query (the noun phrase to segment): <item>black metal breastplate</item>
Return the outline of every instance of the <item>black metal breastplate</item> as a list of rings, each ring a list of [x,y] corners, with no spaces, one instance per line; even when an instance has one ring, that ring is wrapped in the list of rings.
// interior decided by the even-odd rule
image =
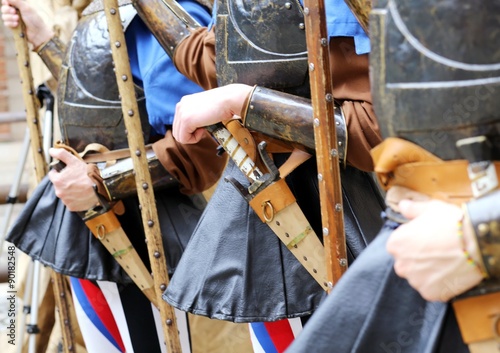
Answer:
[[[224,85],[234,83],[256,84],[270,88],[277,89],[305,96],[309,96],[309,83],[307,73],[307,50],[304,27],[302,8],[298,0],[275,0],[259,1],[237,0],[220,0],[217,6],[216,45],[216,61],[218,85]]]
[[[372,40],[371,64],[374,105],[384,137],[397,136],[411,141],[446,160],[463,158],[455,146],[457,139],[485,134],[494,146],[494,159],[500,159],[500,101],[498,94],[500,90],[500,34],[499,27],[500,1],[494,1],[410,0],[379,1],[374,13],[376,21],[370,21],[370,31],[377,34]]]
[[[105,15],[102,11],[83,16],[72,36],[61,71],[58,89],[58,112],[62,136],[65,142],[78,151],[82,151],[88,143],[100,143],[111,149],[124,148],[128,146],[118,88],[114,70]],[[145,141],[147,142],[150,128],[146,113],[144,92],[140,87],[136,87],[136,93]],[[120,8],[125,30],[136,14],[131,4]]]

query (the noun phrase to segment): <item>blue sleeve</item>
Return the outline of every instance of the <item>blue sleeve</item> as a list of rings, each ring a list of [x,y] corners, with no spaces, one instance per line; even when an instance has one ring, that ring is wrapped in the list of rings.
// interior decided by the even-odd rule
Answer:
[[[353,37],[354,39],[356,53],[359,55],[369,53],[371,49],[369,38],[352,12],[344,0],[324,0],[327,26],[327,30],[329,37]],[[303,5],[303,0],[300,0],[301,5]]]
[[[185,95],[202,91],[202,88],[194,83],[178,72],[170,58],[140,18],[136,16],[126,31],[126,40],[134,82],[143,88],[146,96],[146,107],[150,124],[156,134],[165,135],[167,125],[172,125],[175,112],[176,103]],[[211,14],[207,9],[193,0],[180,0],[179,3],[204,27],[210,22]]]

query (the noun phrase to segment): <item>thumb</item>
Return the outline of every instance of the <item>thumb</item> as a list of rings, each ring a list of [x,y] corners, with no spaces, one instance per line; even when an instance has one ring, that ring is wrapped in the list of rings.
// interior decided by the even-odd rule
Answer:
[[[49,150],[49,154],[54,158],[59,160],[67,165],[71,164],[74,160],[78,159],[69,152],[62,148],[50,148]]]
[[[403,216],[409,219],[413,219],[425,212],[425,211],[429,206],[429,201],[414,201],[406,199],[401,201],[400,201],[398,205],[400,211]]]

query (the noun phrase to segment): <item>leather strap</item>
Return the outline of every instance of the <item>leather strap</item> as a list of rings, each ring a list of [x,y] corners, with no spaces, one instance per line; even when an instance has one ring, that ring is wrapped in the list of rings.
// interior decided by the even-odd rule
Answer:
[[[456,300],[452,303],[464,342],[469,345],[470,353],[479,353],[486,352],[491,353],[500,351],[500,292],[495,292],[482,295],[468,297]]]
[[[382,187],[386,190],[394,186],[402,186],[427,195],[433,198],[457,204],[461,204],[473,198],[471,183],[467,170],[469,163],[465,160],[444,161],[419,146],[408,141],[396,138],[388,138],[371,151],[375,166],[375,171]],[[500,161],[494,161],[495,170],[500,174]]]

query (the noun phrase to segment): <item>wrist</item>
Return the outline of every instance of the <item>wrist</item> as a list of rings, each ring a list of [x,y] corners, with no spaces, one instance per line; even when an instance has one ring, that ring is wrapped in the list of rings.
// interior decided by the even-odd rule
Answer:
[[[484,279],[489,277],[489,276],[485,266],[483,260],[474,229],[469,217],[466,207],[463,207],[463,212],[462,228],[463,240],[464,252],[469,255],[472,262],[479,270]]]
[[[31,41],[33,47],[32,51],[39,53],[38,52],[56,35],[51,31],[49,31],[38,35],[34,38]]]

